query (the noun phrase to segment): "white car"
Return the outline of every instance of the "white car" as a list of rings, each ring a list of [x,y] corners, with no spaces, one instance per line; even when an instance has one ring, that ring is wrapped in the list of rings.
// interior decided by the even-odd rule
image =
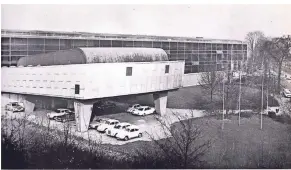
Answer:
[[[57,109],[57,110],[53,112],[47,113],[47,117],[50,119],[55,119],[60,116],[66,115],[71,113],[72,111],[68,109],[64,109],[60,108],[61,109]]]
[[[124,130],[128,127],[132,125],[130,123],[122,122],[123,123],[119,123],[113,127],[109,128],[106,132],[106,133],[108,136],[112,136],[115,137],[119,132]]]
[[[142,132],[140,131],[138,126],[132,125],[128,127],[124,130],[119,132],[116,136],[117,139],[127,140],[126,141],[130,139],[140,137],[138,138],[142,137]]]
[[[155,113],[156,112],[154,108],[147,106],[142,106],[138,108],[133,111],[132,114],[137,115],[143,116]]]
[[[98,130],[97,129],[99,125],[100,126],[103,122],[104,124],[107,119],[108,121],[108,118],[97,118],[96,121],[92,122],[89,124],[89,128],[94,129]]]
[[[283,92],[284,97],[289,98],[291,98],[291,91],[288,89],[284,89]]]
[[[5,108],[6,110],[14,112],[24,112],[25,111],[24,104],[20,102],[11,102],[9,103],[5,106]]]
[[[139,104],[135,104],[133,105],[126,110],[128,111],[126,112],[131,113],[136,109],[142,106]]]
[[[115,126],[116,124],[121,123],[117,120],[113,119],[109,119],[107,120],[103,123],[101,124],[97,127],[97,131],[102,132],[106,132],[106,130],[111,128]]]

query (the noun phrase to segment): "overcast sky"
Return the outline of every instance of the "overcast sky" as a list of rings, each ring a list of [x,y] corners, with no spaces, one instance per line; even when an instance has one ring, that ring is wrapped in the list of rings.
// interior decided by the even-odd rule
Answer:
[[[280,36],[284,34],[291,34],[291,5],[229,5],[225,4],[215,5],[198,5],[2,5],[1,16],[2,17],[1,24],[2,29],[38,30],[59,31],[77,31],[101,33],[116,33],[157,35],[172,36],[196,36],[208,38],[234,39],[243,40],[247,32],[257,30],[261,30],[268,36]]]

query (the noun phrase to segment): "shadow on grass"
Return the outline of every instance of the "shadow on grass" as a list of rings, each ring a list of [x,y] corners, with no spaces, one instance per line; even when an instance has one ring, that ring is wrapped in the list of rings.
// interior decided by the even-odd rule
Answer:
[[[272,115],[272,116],[269,115],[270,118],[272,118],[272,120],[285,124],[291,124],[291,117],[287,115],[280,115],[276,116]]]

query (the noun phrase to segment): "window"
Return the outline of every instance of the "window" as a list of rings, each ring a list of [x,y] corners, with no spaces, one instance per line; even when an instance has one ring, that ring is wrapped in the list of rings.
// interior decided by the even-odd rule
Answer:
[[[80,94],[80,85],[79,84],[75,84],[75,94]]]
[[[165,68],[165,73],[169,73],[169,65],[166,65]]]
[[[132,76],[132,67],[126,67],[126,76]]]

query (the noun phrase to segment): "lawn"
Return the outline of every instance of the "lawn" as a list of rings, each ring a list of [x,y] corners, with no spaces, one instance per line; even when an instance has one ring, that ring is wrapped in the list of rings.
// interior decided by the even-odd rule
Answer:
[[[221,128],[222,125],[221,116],[211,116],[199,118],[195,118],[194,123],[202,126],[201,127],[203,137],[198,142],[209,140],[213,141],[211,147],[208,151],[202,158],[204,162],[201,168],[291,168],[291,124],[281,123],[266,116],[263,117],[263,130],[260,129],[260,115],[245,116],[249,118],[241,118],[241,125],[238,127],[238,116],[232,115],[225,122],[223,131]],[[119,146],[111,146],[112,150],[117,150],[134,154],[138,148],[150,148],[153,144],[152,142],[138,141],[140,142],[129,143]],[[177,123],[171,126],[179,126],[179,124]]]
[[[222,96],[217,94],[213,96],[213,104],[210,100],[210,95],[204,90],[203,90],[201,86],[193,86],[191,87],[187,87],[179,89],[174,91],[170,91],[168,94],[168,99],[167,106],[168,108],[185,109],[222,109]],[[261,94],[260,90],[254,88],[246,87],[242,87],[243,92],[241,102],[241,109],[255,109],[260,108],[261,102]],[[139,95],[122,97],[118,98],[117,102],[122,102],[131,104],[138,103],[152,106],[154,105],[153,100],[153,96],[150,94],[146,94],[144,95]],[[231,100],[231,108],[237,109],[238,100],[238,96],[235,96],[235,98]],[[269,106],[279,106],[278,102],[269,95]],[[265,104],[266,102],[266,95],[264,99]]]
[[[249,118],[242,118],[240,127],[238,124],[237,116],[232,116],[229,121],[225,121],[225,125],[223,131],[221,128],[222,121],[214,117],[197,119],[197,124],[206,124],[208,125],[203,127],[203,133],[208,135],[204,138],[212,139],[213,143],[211,148],[204,158],[207,163],[206,168],[291,168],[291,124],[283,124],[266,117],[263,118],[263,130],[260,129],[260,118],[258,115],[254,115]]]

